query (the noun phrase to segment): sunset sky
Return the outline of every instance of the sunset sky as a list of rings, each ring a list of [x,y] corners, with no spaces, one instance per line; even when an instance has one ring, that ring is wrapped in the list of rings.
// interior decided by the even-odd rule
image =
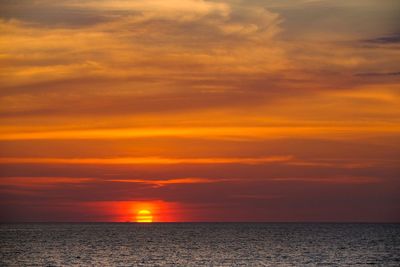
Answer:
[[[153,221],[400,221],[400,0],[236,0],[216,1],[194,0],[19,0],[0,0],[0,221],[134,221],[139,210],[150,210]]]

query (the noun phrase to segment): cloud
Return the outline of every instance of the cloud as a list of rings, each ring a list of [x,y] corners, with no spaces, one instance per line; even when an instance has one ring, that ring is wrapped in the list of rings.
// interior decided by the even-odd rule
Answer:
[[[160,187],[170,185],[192,184],[210,183],[214,183],[228,181],[225,179],[220,179],[200,178],[178,178],[174,179],[155,180],[145,179],[119,179],[107,180],[111,182],[124,183],[133,183],[148,184],[156,187]]]
[[[29,187],[30,186],[45,186],[61,184],[75,184],[91,182],[95,181],[95,179],[93,178],[85,178],[57,177],[43,177],[37,178],[39,177],[2,177],[0,180],[0,185],[4,186],[11,185],[24,187],[25,186]]]
[[[141,1],[119,0],[113,1],[107,0],[101,1],[64,1],[61,5],[99,10],[133,11],[152,18],[170,18],[177,19],[182,18],[185,20],[191,20],[202,16],[211,15],[219,15],[225,17],[229,16],[230,8],[228,4],[201,0],[185,0],[187,1],[171,0],[166,1],[158,0]]]
[[[82,5],[92,8],[115,6],[125,7],[131,10],[136,10],[135,14],[125,13],[108,21],[78,28],[63,28],[45,27],[17,19],[0,20],[0,26],[3,32],[0,45],[3,51],[2,60],[7,60],[8,66],[2,68],[4,84],[28,84],[34,82],[75,78],[85,76],[122,77],[150,75],[155,76],[162,76],[184,71],[181,66],[183,62],[194,67],[193,72],[206,67],[207,74],[215,68],[229,72],[246,71],[253,72],[254,59],[261,53],[275,59],[275,65],[279,67],[280,55],[275,55],[280,49],[275,45],[266,47],[264,42],[269,42],[279,30],[279,16],[262,8],[249,7],[231,10],[229,4],[194,0],[192,1],[179,1],[179,5],[170,1],[141,1],[63,2],[72,5]],[[252,50],[245,49],[249,45],[253,46]],[[271,69],[277,68],[275,66],[265,65]],[[59,5],[64,6],[62,1]]]
[[[0,26],[3,33],[0,39],[0,48],[3,52],[1,57],[0,82],[3,88],[1,92],[2,114],[7,117],[44,116],[51,114],[70,116],[75,112],[84,115],[95,114],[102,111],[116,115],[152,112],[170,112],[226,105],[234,105],[257,102],[261,99],[244,93],[249,90],[263,91],[254,85],[254,79],[273,83],[278,79],[267,74],[284,68],[287,62],[282,49],[274,40],[281,29],[279,15],[261,7],[203,1],[179,1],[179,5],[172,1],[84,1],[62,1],[46,6],[56,13],[58,9],[72,10],[107,17],[104,21],[72,27],[54,24],[48,25],[36,24],[21,17],[0,20]],[[108,8],[122,11],[110,16]],[[46,1],[37,1],[35,6],[45,6]],[[29,9],[27,2],[17,7]]]
[[[285,182],[292,183],[290,182],[301,183],[310,183],[331,184],[374,184],[383,182],[379,179],[375,177],[331,177],[327,178],[282,178],[270,179],[273,181],[281,182]]]
[[[399,76],[400,74],[400,72],[365,72],[363,73],[356,73],[355,76],[366,77],[374,77],[391,76]]]
[[[6,20],[15,20],[24,21],[33,26],[40,26],[54,28],[62,27],[69,28],[86,27],[112,20],[114,15],[109,12],[99,13],[77,8],[68,7],[61,5],[62,1],[34,0],[36,1],[26,0],[12,1],[4,0],[0,0],[0,17]]]
[[[221,183],[225,184],[230,183],[241,183],[241,184],[266,182],[268,183],[272,182],[295,183],[310,183],[333,184],[366,184],[381,183],[382,181],[381,179],[374,177],[352,177],[340,176],[338,177],[330,177],[320,178],[322,177],[314,178],[313,177],[307,178],[298,178],[294,177],[280,178],[252,179],[245,179],[247,180],[239,179],[201,178],[181,178],[160,180],[144,179],[120,179],[108,180],[109,182],[126,183],[131,183],[146,184],[157,187],[172,185],[198,184],[217,183]],[[252,195],[240,195],[234,197],[246,198],[265,199],[274,198],[278,196]]]
[[[284,162],[288,161],[293,157],[289,156],[269,156],[271,157],[255,158],[167,158],[153,157],[131,158],[0,158],[0,163],[25,163],[48,164],[119,164],[130,164],[128,165],[136,164],[143,165],[152,164],[156,165],[173,164],[259,164],[277,162]]]
[[[241,181],[209,183],[173,183],[162,186],[143,186],[139,183],[116,182],[76,184],[62,184],[54,188],[39,188],[29,191],[32,195],[24,194],[23,188],[19,188],[19,193],[2,190],[0,209],[4,218],[16,218],[18,213],[35,218],[35,214],[46,214],[47,218],[55,219],[48,212],[40,213],[39,210],[45,211],[56,210],[63,215],[78,220],[84,220],[85,216],[96,214],[103,219],[118,220],[110,213],[117,212],[119,216],[132,214],[132,206],[141,206],[159,201],[167,203],[175,203],[178,211],[187,218],[209,218],[207,211],[213,211],[217,213],[223,218],[228,219],[249,218],[248,216],[240,217],[241,211],[247,211],[251,214],[257,214],[259,219],[278,218],[283,209],[287,217],[293,220],[298,217],[292,215],[300,210],[304,213],[313,214],[317,212],[321,216],[329,216],[335,207],[336,212],[349,209],[350,218],[354,218],[354,210],[360,211],[371,216],[371,209],[364,206],[368,203],[388,208],[389,214],[395,214],[398,187],[384,182],[376,183],[373,178],[345,176],[324,177],[317,179],[303,179],[293,178],[289,179],[265,180],[242,179]],[[164,215],[173,212],[166,207],[156,210]],[[343,203],[349,203],[344,210]],[[65,207],[73,207],[69,212]],[[6,208],[11,204],[13,209]],[[380,212],[377,218],[382,218]],[[318,199],[317,206],[314,199]],[[111,205],[104,205],[107,201]],[[90,208],[86,209],[89,202]],[[125,206],[119,208],[119,204]],[[72,212],[79,210],[76,214]]]
[[[364,40],[363,42],[375,44],[383,44],[381,45],[390,44],[395,44],[400,43],[400,34],[395,34],[397,35],[390,35],[378,37],[371,39]]]
[[[281,101],[293,96],[304,97],[326,90],[352,90],[356,85],[373,81],[357,79],[347,73],[365,73],[372,68],[390,69],[397,52],[355,48],[347,43],[326,42],[324,36],[317,35],[315,39],[292,42],[282,39],[282,34],[288,31],[283,26],[288,17],[258,3],[245,5],[240,2],[192,1],[177,3],[173,1],[63,1],[59,2],[35,1],[35,6],[44,6],[55,11],[61,9],[82,14],[91,14],[108,18],[102,21],[70,27],[36,24],[21,17],[2,20],[0,24],[4,33],[0,39],[0,46],[2,50],[0,80],[2,86],[0,115],[13,121],[18,118],[40,118],[58,116],[73,120],[77,117],[106,116],[109,123],[119,116],[128,116],[170,114],[215,110],[229,113],[270,105],[272,110],[279,111]],[[30,9],[27,1],[25,4],[17,5],[19,9]]]
[[[112,139],[123,138],[127,139],[145,137],[184,137],[220,140],[262,140],[301,137],[307,137],[309,138],[324,135],[332,139],[344,139],[351,138],[352,134],[356,133],[371,134],[397,134],[400,130],[400,128],[393,125],[370,124],[366,125],[361,124],[357,125],[352,125],[345,124],[333,126],[317,126],[313,125],[307,126],[299,126],[295,125],[289,126],[255,126],[249,127],[245,126],[229,127],[205,126],[207,127],[166,127],[152,128],[148,127],[128,128],[96,129],[61,130],[57,131],[13,132],[3,132],[0,136],[0,140],[36,140],[45,139],[49,140],[100,139]]]

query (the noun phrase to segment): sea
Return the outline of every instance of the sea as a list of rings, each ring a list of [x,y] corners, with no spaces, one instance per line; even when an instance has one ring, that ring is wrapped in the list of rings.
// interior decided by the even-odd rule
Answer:
[[[0,266],[168,266],[370,266],[400,266],[400,224],[334,223],[151,223],[147,224],[129,223],[20,223],[18,224],[0,224]]]

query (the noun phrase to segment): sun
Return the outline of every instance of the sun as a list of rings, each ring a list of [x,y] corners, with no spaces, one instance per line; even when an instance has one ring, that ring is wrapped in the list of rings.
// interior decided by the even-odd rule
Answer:
[[[151,211],[144,209],[140,210],[139,210],[136,216],[136,222],[139,223],[149,223],[153,222],[153,217]]]

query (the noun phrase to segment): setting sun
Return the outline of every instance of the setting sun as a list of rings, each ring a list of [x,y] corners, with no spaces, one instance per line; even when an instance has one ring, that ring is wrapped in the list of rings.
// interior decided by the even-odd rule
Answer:
[[[150,211],[148,210],[140,210],[137,214],[136,218],[136,222],[141,223],[149,223],[153,222],[153,217]]]

